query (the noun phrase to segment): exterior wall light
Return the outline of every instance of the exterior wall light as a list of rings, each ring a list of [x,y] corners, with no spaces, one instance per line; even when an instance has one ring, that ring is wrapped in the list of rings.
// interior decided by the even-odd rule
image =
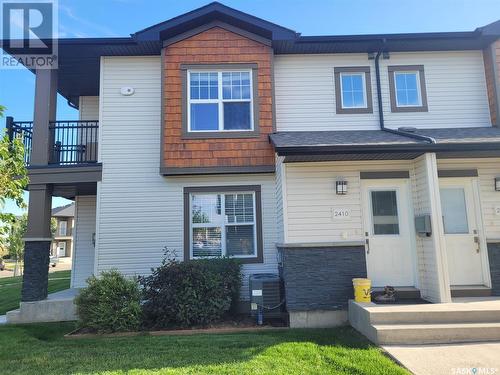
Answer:
[[[495,191],[500,191],[500,177],[496,177],[495,180]]]
[[[343,179],[340,179],[336,181],[336,194],[339,195],[346,195],[347,193],[347,181]]]

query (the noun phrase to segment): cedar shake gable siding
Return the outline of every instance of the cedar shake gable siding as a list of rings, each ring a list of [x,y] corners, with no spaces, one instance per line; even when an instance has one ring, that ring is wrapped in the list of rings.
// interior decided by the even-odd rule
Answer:
[[[199,172],[200,168],[214,169],[221,168],[228,170],[243,168],[249,169],[267,167],[274,168],[274,151],[267,137],[273,130],[272,64],[273,52],[271,47],[219,27],[215,27],[198,34],[167,46],[163,49],[164,99],[163,166],[164,174],[175,173],[175,169],[196,168]],[[182,93],[183,80],[182,66],[196,64],[230,64],[228,63],[249,64],[257,64],[258,88],[258,104],[258,123],[259,133],[251,137],[239,138],[212,138],[190,139],[183,137],[182,122],[182,101],[187,100]]]

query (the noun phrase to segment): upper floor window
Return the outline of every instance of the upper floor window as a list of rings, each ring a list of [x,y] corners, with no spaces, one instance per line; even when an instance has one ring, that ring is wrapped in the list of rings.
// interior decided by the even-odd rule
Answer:
[[[427,107],[425,83],[424,72],[423,66],[419,65],[420,66],[389,66],[388,68],[390,85],[391,105],[392,112],[404,112],[427,111]]]
[[[252,69],[244,70],[200,71],[188,70],[188,132],[219,132],[250,131],[254,130]]]
[[[59,224],[59,236],[66,236],[67,234],[67,221],[60,221]]]
[[[262,228],[261,219],[260,186],[243,186],[239,187],[199,188],[185,188],[185,215],[188,223],[185,227],[185,259],[194,259],[208,257],[218,257],[225,256],[241,258],[257,261],[262,251],[261,236]]]
[[[370,71],[369,67],[338,67],[334,69],[335,79],[336,107],[338,113],[369,113],[373,112],[371,94],[371,86]]]

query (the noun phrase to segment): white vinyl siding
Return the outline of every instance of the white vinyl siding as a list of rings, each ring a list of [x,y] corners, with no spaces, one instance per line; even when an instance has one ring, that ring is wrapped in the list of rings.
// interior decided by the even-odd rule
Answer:
[[[411,170],[411,163],[406,161],[386,161],[382,164],[378,161],[369,161],[365,162],[329,162],[307,163],[286,163],[286,179],[284,185],[286,197],[285,202],[286,217],[285,236],[288,243],[297,243],[349,241],[364,241],[364,233],[362,215],[360,183],[360,171],[407,170]],[[332,219],[332,211],[335,207],[350,210],[350,218],[342,221]],[[337,195],[335,191],[335,182],[338,176],[347,181],[347,195]]]
[[[79,120],[88,120],[86,121],[98,120],[99,116],[99,96],[82,96],[79,100]]]
[[[420,128],[443,128],[491,126],[482,51],[456,51],[454,52],[430,52],[390,53],[390,59],[380,61],[382,100],[386,126],[392,128],[404,126],[412,126]],[[278,131],[345,130],[378,130],[379,126],[374,61],[367,58],[367,54],[318,54],[314,55],[275,55],[274,74],[275,80],[276,122]],[[334,67],[368,66],[372,69],[371,79],[374,113],[350,114],[336,114],[336,101],[334,83]],[[391,113],[388,74],[388,65],[424,65],[428,108],[428,112]]]
[[[277,273],[276,245],[276,218],[275,180],[273,174],[251,175],[219,175],[166,178],[159,175],[161,131],[161,68],[160,57],[105,57],[101,59],[100,109],[101,113],[101,160],[103,164],[102,180],[99,184],[98,205],[98,238],[96,267],[97,273],[114,267],[128,275],[143,275],[151,273],[151,268],[160,265],[165,245],[174,251],[180,260],[183,256],[183,188],[195,186],[248,185],[261,185],[264,264],[244,264],[242,299],[248,299],[248,276],[253,273],[268,272]],[[120,88],[124,86],[135,87],[135,94],[131,96],[120,96]]]
[[[94,257],[95,249],[92,241],[96,228],[96,196],[77,196],[75,200],[75,217],[74,238],[73,267],[71,277],[71,287],[78,288],[86,286],[86,279],[94,273]]]
[[[436,203],[439,198],[438,190],[436,186],[438,183],[437,178],[437,172],[435,164],[435,156],[432,154],[425,154],[415,160],[412,179],[413,191],[412,195],[415,215],[430,215],[431,219],[431,225],[433,233],[430,237],[416,236],[417,265],[419,280],[419,288],[423,297],[432,302],[449,302],[449,286],[444,274],[447,274],[447,266],[443,259],[443,253],[445,253],[444,235],[442,232],[442,226],[440,210],[440,205]],[[438,195],[433,198],[433,194]]]

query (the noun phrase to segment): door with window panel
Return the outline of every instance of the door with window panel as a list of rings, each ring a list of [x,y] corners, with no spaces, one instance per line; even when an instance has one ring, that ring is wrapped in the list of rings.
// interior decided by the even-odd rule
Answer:
[[[364,219],[366,248],[366,256],[368,276],[372,281],[372,286],[381,287],[388,285],[395,286],[415,286],[414,234],[410,227],[411,203],[407,180],[363,180],[362,187],[364,207],[363,213]]]
[[[229,192],[227,193],[191,193],[190,198],[190,257],[195,258],[228,256],[242,258],[256,257],[257,253],[255,192]]]
[[[450,178],[440,178],[440,194],[444,234],[446,245],[447,260],[449,272],[450,284],[455,286],[476,285],[485,285],[481,255],[481,228],[477,220],[476,211],[476,205],[473,192],[472,179]]]

